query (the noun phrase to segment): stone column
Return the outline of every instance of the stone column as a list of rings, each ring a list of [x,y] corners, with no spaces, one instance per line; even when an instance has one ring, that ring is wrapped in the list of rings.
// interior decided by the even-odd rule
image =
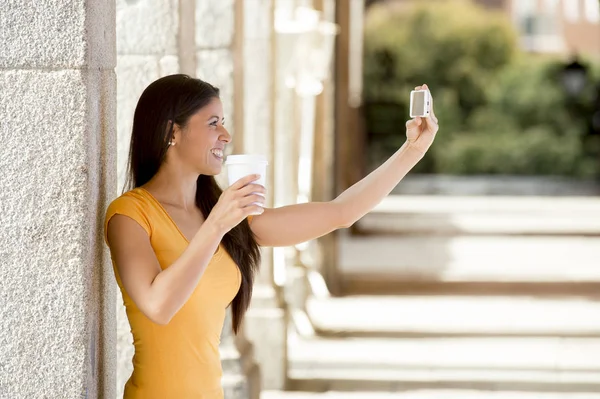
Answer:
[[[0,249],[0,398],[114,398],[115,328],[115,289],[108,254],[103,243],[103,214],[116,182],[115,85],[115,6],[113,1],[49,0],[42,2],[4,1],[0,7],[0,115],[0,137],[3,143],[0,150]]]
[[[274,185],[277,168],[274,147],[275,134],[274,123],[275,97],[274,32],[274,0],[262,0],[255,2],[244,1],[243,48],[244,83],[243,88],[244,117],[243,136],[243,152],[250,153],[265,154],[269,162],[267,178],[267,206],[273,206],[275,190]],[[245,328],[248,339],[253,342],[256,361],[260,364],[263,389],[284,389],[287,369],[287,338],[286,319],[274,278],[273,259],[273,250],[269,248],[262,248],[263,259],[260,272],[256,279],[251,307],[246,315]]]
[[[235,22],[235,0],[196,0],[195,20],[196,70],[197,77],[207,81],[220,89],[220,95],[224,110],[226,125],[231,134],[235,136],[237,116],[234,112],[233,99],[234,87],[234,53],[233,45]]]
[[[295,55],[295,44],[298,36],[280,32],[288,28],[286,20],[292,18],[295,8],[300,4],[295,0],[274,0],[275,12],[274,53],[274,116],[274,180],[274,205],[279,207],[296,203],[298,199],[298,172],[299,120],[296,112],[297,102],[297,97],[294,89],[289,87],[289,79],[294,73],[297,62]],[[303,279],[304,275],[296,266],[297,260],[297,251],[295,247],[274,248],[274,274],[278,283],[284,287],[283,294],[286,305],[287,316],[293,320],[297,302],[296,298],[301,296],[296,288],[304,286],[295,283]]]
[[[179,7],[179,0],[116,0],[117,58],[117,96],[118,168],[118,188],[111,193],[113,198],[121,194],[124,187],[134,111],[142,91],[153,81],[163,76],[179,72],[179,45],[178,36],[180,28]],[[122,399],[124,386],[132,371],[132,359],[134,352],[133,342],[120,291],[117,295],[117,397]]]
[[[244,109],[247,105],[243,96],[244,83],[247,79],[244,75],[246,68],[242,52],[242,31],[244,24],[245,1],[240,0],[195,0],[195,23],[196,73],[198,77],[211,83],[219,88],[227,128],[233,138],[233,145],[228,146],[227,154],[243,151],[244,123]],[[245,334],[243,328],[237,337],[233,336],[231,325],[231,315],[229,311],[221,338],[221,352],[223,368],[223,386],[226,399],[258,399],[261,387],[259,370],[253,359],[253,347],[245,338]],[[220,183],[225,183],[225,173],[218,179]]]
[[[313,174],[313,201],[329,201],[335,198],[335,172],[334,168],[335,138],[335,117],[334,113],[335,103],[335,88],[333,72],[323,81],[324,91],[317,99],[317,118],[315,129],[315,154]],[[340,279],[330,277],[336,276],[337,254],[337,238],[338,232],[334,232],[318,239],[315,254],[315,264],[322,277],[335,292]],[[335,21],[336,0],[315,0],[315,8],[321,11],[323,20],[334,23]]]
[[[278,65],[276,118],[277,122],[276,151],[277,157],[277,202],[282,205],[297,201],[326,201],[332,199],[327,190],[328,175],[332,173],[332,108],[328,107],[333,98],[330,82],[330,70],[324,69],[327,65],[313,64],[304,61],[316,55],[326,56],[334,41],[327,41],[335,32],[333,22],[335,15],[335,0],[278,0],[277,19],[277,51]],[[305,305],[310,294],[329,295],[318,270],[323,260],[323,245],[318,245],[317,239],[296,246],[285,258],[287,274],[285,293],[287,308],[297,330],[304,335],[315,334],[306,312]],[[332,245],[332,235],[320,239],[328,249]],[[324,91],[320,92],[316,79],[321,81]],[[305,21],[299,25],[294,25],[300,21]],[[324,57],[320,62],[328,60]],[[296,7],[309,7],[302,9]]]

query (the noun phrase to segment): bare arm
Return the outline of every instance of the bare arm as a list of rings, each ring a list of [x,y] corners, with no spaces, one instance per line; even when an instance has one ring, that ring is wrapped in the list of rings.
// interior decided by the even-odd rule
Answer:
[[[261,186],[247,184],[258,177],[252,176],[243,179],[225,192],[209,216],[198,230],[181,256],[165,270],[161,270],[147,233],[137,222],[126,216],[117,214],[110,219],[107,229],[109,247],[124,289],[136,305],[149,319],[158,324],[168,324],[172,318],[187,301],[193,292],[223,237],[229,230],[250,214],[262,210],[258,205],[251,205],[252,202],[262,202],[262,196],[250,194],[261,191]]]
[[[254,218],[251,227],[260,245],[267,246],[289,246],[320,237],[338,228],[350,226],[379,204],[422,158],[432,143],[438,130],[437,120],[431,105],[431,116],[424,119],[416,118],[407,122],[406,127],[407,141],[399,150],[377,169],[345,191],[332,201],[323,203],[311,203],[294,205],[273,209],[268,209],[260,216]],[[428,88],[425,86],[414,89]]]
[[[195,288],[222,238],[216,229],[209,224],[203,224],[179,259],[167,269],[161,270],[159,263],[153,250],[148,236],[142,227],[135,221],[124,215],[116,215],[111,218],[108,227],[108,241],[115,264],[125,290],[137,306],[149,319],[158,324],[167,324],[188,299]]]
[[[260,246],[289,246],[314,239],[343,226],[339,207],[331,202],[312,202],[271,209],[266,209],[262,215],[254,217],[251,224],[251,228]]]
[[[332,202],[340,208],[345,227],[353,224],[379,204],[423,157],[424,154],[412,147],[409,143],[405,143],[396,153],[377,169],[342,193]]]
[[[266,209],[263,214],[254,218],[251,227],[257,238],[258,243],[263,246],[288,246],[293,245],[320,237],[339,228],[350,226],[376,206],[383,198],[389,194],[398,183],[415,165],[422,158],[423,154],[406,144],[382,165],[366,177],[349,188],[334,200],[329,202],[316,202],[292,205],[273,209]]]

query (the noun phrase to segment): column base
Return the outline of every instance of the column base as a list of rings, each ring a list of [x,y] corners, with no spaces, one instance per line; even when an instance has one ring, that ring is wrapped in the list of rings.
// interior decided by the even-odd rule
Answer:
[[[244,328],[246,337],[251,341],[254,348],[254,358],[260,367],[262,389],[275,390],[284,390],[287,378],[287,319],[285,309],[280,306],[275,289],[266,285],[261,284],[255,287],[252,304],[245,317]]]

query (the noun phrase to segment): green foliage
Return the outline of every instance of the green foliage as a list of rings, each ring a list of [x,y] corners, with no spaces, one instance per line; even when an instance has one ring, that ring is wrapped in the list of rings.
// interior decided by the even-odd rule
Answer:
[[[451,174],[470,174],[474,171],[484,174],[521,174],[524,170],[531,174],[545,174],[549,169],[558,175],[575,175],[586,177],[593,173],[594,166],[588,158],[584,163],[579,158],[582,152],[581,143],[577,136],[570,135],[558,140],[552,130],[544,127],[534,127],[521,133],[510,131],[500,134],[480,133],[458,136],[441,150],[435,151],[439,169]]]
[[[600,162],[595,162],[582,143],[582,137],[586,130],[586,120],[574,114],[560,82],[561,62],[551,58],[518,53],[517,34],[504,14],[489,11],[469,1],[434,1],[374,6],[368,13],[365,28],[364,94],[365,102],[364,114],[372,150],[371,163],[377,163],[397,149],[404,140],[404,124],[408,116],[409,92],[416,86],[426,82],[433,91],[436,114],[440,122],[440,131],[432,150],[418,167],[417,172],[467,174],[549,174],[586,176],[598,174]],[[594,69],[591,74],[600,76],[600,70]]]

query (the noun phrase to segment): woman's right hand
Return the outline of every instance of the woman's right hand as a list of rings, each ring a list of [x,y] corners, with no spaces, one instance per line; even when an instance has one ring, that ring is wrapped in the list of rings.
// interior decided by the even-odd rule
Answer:
[[[222,193],[217,203],[210,213],[206,221],[212,224],[224,235],[250,215],[258,215],[264,212],[265,195],[266,189],[261,185],[252,183],[261,177],[255,174],[244,177],[233,184]]]

